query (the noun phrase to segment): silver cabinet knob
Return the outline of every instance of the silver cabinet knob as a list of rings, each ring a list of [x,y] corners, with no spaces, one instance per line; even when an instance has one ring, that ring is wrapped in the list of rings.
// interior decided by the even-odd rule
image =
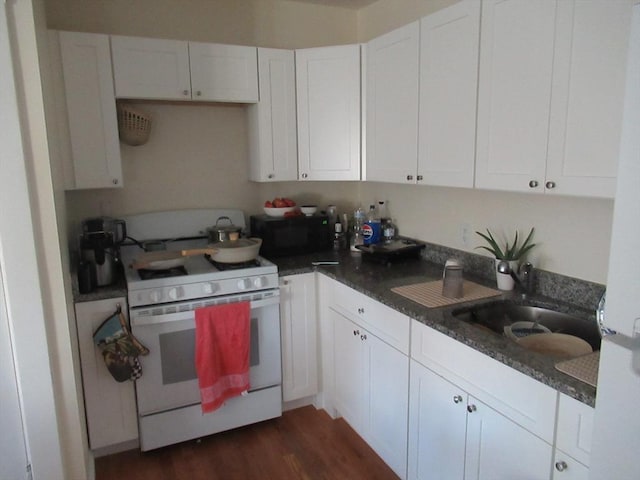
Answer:
[[[556,187],[556,183],[552,181],[547,181],[545,185],[546,188],[548,189],[552,189]]]
[[[189,94],[189,90],[186,89],[182,91],[183,95],[184,96],[188,96]]]
[[[353,333],[354,336],[358,336],[360,334],[359,330],[354,330]]]
[[[202,92],[201,91],[197,91],[196,93],[196,97],[197,95],[198,97],[202,96]]]
[[[475,405],[473,404],[469,404],[471,405],[467,405],[467,411],[470,413],[472,413],[476,411],[477,409]]]
[[[119,184],[119,180],[116,178],[115,177],[112,181],[112,182],[114,185],[118,185]]]
[[[360,308],[362,307],[358,308],[357,312],[359,313],[357,314],[363,314],[364,312],[364,308]]]
[[[361,335],[360,337],[362,341],[366,341],[367,337],[366,334]]]
[[[269,173],[267,177],[270,179],[273,179],[275,176],[272,172],[270,175]]]
[[[462,396],[460,395],[455,395],[453,398],[454,403],[456,403],[457,404],[462,402],[463,400]]]
[[[306,173],[304,173],[301,175],[303,179],[304,179],[308,178],[308,174]]]
[[[421,175],[417,175],[417,181],[421,181],[423,180],[423,176]]]
[[[532,188],[537,188],[539,184],[538,181],[534,180],[531,180],[529,183],[529,187]]]
[[[413,175],[408,175],[407,174],[406,179],[409,181],[413,180]]]
[[[568,467],[568,466],[565,461],[559,461],[555,463],[555,467],[557,471],[561,472],[566,470]]]

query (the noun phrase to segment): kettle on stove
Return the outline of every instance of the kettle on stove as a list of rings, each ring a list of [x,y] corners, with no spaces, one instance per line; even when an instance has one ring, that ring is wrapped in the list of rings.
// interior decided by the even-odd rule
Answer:
[[[81,259],[95,268],[95,286],[104,286],[112,284],[115,279],[115,267],[116,261],[119,255],[119,246],[125,239],[127,235],[126,230],[126,224],[124,220],[104,216],[100,217],[88,218],[82,221],[81,225],[82,231],[80,238]]]

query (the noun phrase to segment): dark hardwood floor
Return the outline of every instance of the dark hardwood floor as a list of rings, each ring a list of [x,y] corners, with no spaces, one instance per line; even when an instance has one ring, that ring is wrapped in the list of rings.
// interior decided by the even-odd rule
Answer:
[[[310,406],[286,412],[279,418],[203,438],[200,442],[190,441],[144,453],[134,450],[96,459],[96,480],[256,480],[260,479],[295,480],[335,479],[364,480],[398,480],[397,476],[353,430],[342,419],[332,420],[326,412]]]

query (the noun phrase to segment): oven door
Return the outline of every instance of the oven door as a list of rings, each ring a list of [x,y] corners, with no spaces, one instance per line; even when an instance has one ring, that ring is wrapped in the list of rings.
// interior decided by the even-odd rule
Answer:
[[[141,343],[150,349],[150,354],[140,357],[142,376],[136,381],[136,390],[138,413],[142,416],[167,410],[200,403],[200,397],[195,362],[195,309],[222,303],[230,303],[250,300],[251,309],[250,366],[250,391],[281,384],[281,367],[279,301],[279,290],[274,290],[245,295],[234,295],[197,301],[131,309],[130,314],[132,332]]]

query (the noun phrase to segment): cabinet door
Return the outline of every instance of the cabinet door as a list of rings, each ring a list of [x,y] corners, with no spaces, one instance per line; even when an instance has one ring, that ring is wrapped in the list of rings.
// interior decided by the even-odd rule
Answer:
[[[121,98],[179,100],[191,99],[191,83],[190,79],[188,45],[186,41],[169,40],[120,36],[111,36],[111,41],[116,97]]]
[[[283,401],[289,401],[294,400],[318,393],[317,354],[317,333],[316,310],[315,273],[300,274],[281,278],[280,310],[283,378]]]
[[[560,451],[557,450],[554,461],[554,465],[552,477],[552,480],[589,480],[589,468],[576,460]]]
[[[363,350],[361,337],[365,334],[364,330],[349,320],[333,310],[329,308],[330,316],[333,321],[333,336],[334,380],[335,384],[334,391],[334,406],[341,416],[358,432],[362,434],[364,417],[363,410],[366,405],[366,399],[363,381]]]
[[[262,182],[281,181],[292,181],[298,179],[297,141],[294,52],[289,50],[258,48],[259,103],[249,106],[250,152],[250,180]]]
[[[553,451],[550,445],[473,397],[469,397],[467,407],[467,438],[464,480],[527,479],[525,480],[549,480],[551,473],[551,467]]]
[[[465,0],[421,19],[420,42],[420,102],[418,175],[419,183],[442,186],[473,187],[474,179],[479,36],[480,22],[480,3],[476,0]]]
[[[59,39],[70,140],[73,173],[68,186],[76,189],[95,188],[123,187],[120,150],[109,43],[109,37],[105,35],[68,32],[59,32]]]
[[[191,78],[192,98],[196,100],[228,102],[256,103],[258,98],[257,49],[254,47],[205,43],[189,42],[189,54]]]
[[[452,480],[462,480],[464,475],[467,394],[460,388],[414,361],[411,360],[409,422],[408,479],[413,480],[429,480],[433,479]]]
[[[367,84],[366,105],[366,153],[366,180],[396,183],[416,183],[418,111],[419,22],[414,22],[370,41],[366,46],[366,78]]]
[[[549,183],[548,193],[605,197],[614,198],[620,139],[632,0],[604,0],[586,1],[566,0],[558,3],[556,42],[553,73],[553,90],[549,134],[549,148],[546,179]]]
[[[585,465],[589,465],[592,441],[594,408],[587,405],[564,394],[560,394],[559,401],[556,440],[557,447]]]
[[[117,383],[108,371],[101,353],[93,341],[93,334],[96,328],[120,306],[126,311],[126,298],[115,298],[111,299],[75,304],[83,388],[90,448],[94,450],[137,439],[138,435],[136,406],[133,382]]]
[[[552,0],[487,0],[482,2],[478,102],[477,148],[475,184],[478,188],[543,192],[545,174],[550,103],[555,14],[556,2]]]
[[[407,356],[384,342],[369,332],[365,331],[364,346],[365,358],[363,368],[363,373],[367,387],[368,406],[362,409],[366,412],[365,438],[371,446],[390,467],[397,473],[400,478],[406,478],[408,404],[409,378],[409,360]]]
[[[302,180],[360,180],[360,117],[361,113],[360,94],[360,45],[347,45],[330,47],[296,50],[296,78],[297,98],[299,175]]]

